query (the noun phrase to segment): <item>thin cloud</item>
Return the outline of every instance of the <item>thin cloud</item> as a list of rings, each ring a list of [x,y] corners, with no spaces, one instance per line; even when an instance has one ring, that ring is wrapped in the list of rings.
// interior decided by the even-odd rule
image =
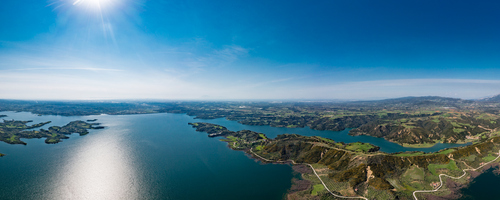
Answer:
[[[334,85],[333,87],[342,86],[366,86],[370,87],[381,86],[411,86],[424,85],[441,84],[445,83],[468,84],[500,84],[500,80],[491,80],[469,79],[396,79],[394,80],[385,80],[365,81],[351,82],[343,83],[338,85]]]
[[[276,79],[274,80],[264,81],[249,85],[248,85],[244,88],[252,88],[259,87],[263,86],[270,85],[277,83],[290,81],[296,79],[293,77],[291,77],[289,78]]]
[[[14,70],[19,71],[23,71],[42,70],[78,70],[95,71],[111,71],[120,72],[125,70],[115,69],[103,68],[85,67],[47,67],[45,68],[29,68],[17,69],[12,69]]]
[[[303,98],[332,99],[377,99],[398,97],[411,96],[443,96],[461,98],[477,98],[500,93],[500,80],[463,79],[397,79],[393,80],[385,80],[363,81],[338,83],[326,86],[308,87],[295,90],[296,94],[301,94]]]

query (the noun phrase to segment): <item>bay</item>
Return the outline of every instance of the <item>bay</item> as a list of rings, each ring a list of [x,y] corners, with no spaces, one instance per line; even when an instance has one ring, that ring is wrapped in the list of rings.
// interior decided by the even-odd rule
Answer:
[[[54,122],[43,127],[47,128],[52,125],[63,125],[70,121],[77,120],[97,119],[106,128],[102,130],[91,130],[87,136],[72,135],[61,143],[50,145],[44,143],[44,139],[33,139],[25,140],[29,145],[12,145],[0,142],[0,152],[7,155],[0,159],[0,199],[280,199],[291,186],[292,170],[289,165],[263,164],[247,157],[243,152],[229,149],[224,142],[208,137],[203,133],[197,132],[186,123],[195,121],[187,115],[175,114],[158,114],[113,116],[105,115],[78,117],[38,116],[27,113],[1,112],[9,116],[5,119],[32,120],[36,123],[50,120]]]
[[[48,121],[53,121],[42,128],[46,129],[51,126],[62,126],[74,120],[82,120],[95,119],[107,128],[100,130],[90,130],[90,134],[84,136],[72,135],[61,143],[49,145],[44,143],[44,139],[23,139],[28,145],[12,145],[0,142],[0,152],[8,155],[0,159],[0,199],[281,199],[291,186],[292,170],[289,165],[271,164],[263,164],[247,157],[244,152],[232,150],[216,138],[208,138],[206,133],[196,132],[187,122],[208,122],[226,126],[229,130],[236,131],[245,129],[264,133],[272,138],[285,133],[293,133],[309,136],[320,136],[347,143],[361,141],[380,146],[382,151],[395,152],[421,149],[407,148],[380,138],[365,136],[348,136],[348,130],[338,132],[313,130],[308,128],[283,128],[264,126],[248,126],[224,119],[202,120],[182,114],[166,114],[75,116],[68,117],[58,116],[40,116],[24,112],[0,112],[8,116],[2,119],[33,120],[32,124]],[[440,149],[459,145],[439,144],[431,148],[422,149],[427,152],[436,151]]]

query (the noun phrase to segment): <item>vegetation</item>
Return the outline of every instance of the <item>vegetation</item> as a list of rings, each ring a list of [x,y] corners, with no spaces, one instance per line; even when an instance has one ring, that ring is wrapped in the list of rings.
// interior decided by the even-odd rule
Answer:
[[[436,142],[453,143],[461,143],[481,140],[483,135],[489,135],[493,132],[492,130],[499,128],[500,117],[496,115],[490,115],[488,120],[484,120],[484,113],[473,111],[464,111],[460,112],[454,111],[448,111],[444,112],[436,112],[431,115],[421,115],[405,116],[405,119],[382,118],[363,125],[360,127],[351,131],[351,135],[369,135],[379,137],[383,137],[388,140],[397,142],[403,144],[410,144],[415,147],[426,147],[434,145]]]
[[[417,147],[429,147],[438,142],[451,143],[481,142],[493,134],[500,133],[496,131],[500,126],[500,95],[489,99],[476,101],[437,97],[411,97],[373,101],[339,102],[77,102],[27,101],[0,100],[0,111],[26,111],[46,115],[62,115],[66,116],[77,115],[114,114],[130,114],[153,113],[185,113],[196,118],[211,119],[223,117],[247,125],[267,125],[277,127],[308,127],[312,129],[339,131],[348,128],[354,128],[350,131],[350,135],[367,135],[379,137],[408,146]]]
[[[214,124],[208,123],[189,123],[192,127],[196,128],[196,131],[209,133],[208,137],[215,137],[222,136],[226,138],[220,141],[228,142],[230,147],[234,149],[246,149],[254,146],[260,149],[264,147],[261,145],[254,145],[267,140],[267,138],[264,134],[251,131],[247,130],[237,131],[239,132],[230,131],[225,127]]]
[[[357,142],[355,143],[351,143],[346,146],[347,151],[348,150],[360,152],[371,152],[378,151],[379,149],[379,148],[375,146],[368,143],[365,143]]]
[[[436,171],[436,170],[441,169],[458,170],[458,168],[455,161],[453,160],[452,160],[446,164],[430,164],[428,165],[428,169],[432,174],[437,176],[439,174]]]
[[[37,130],[29,130],[31,129],[38,128],[50,123],[50,121],[28,126],[27,123],[32,121],[26,121],[4,120],[0,125],[0,141],[2,141],[11,144],[21,144],[25,145],[27,144],[23,141],[19,139],[24,138],[28,139],[33,138],[46,138],[45,143],[52,144],[61,142],[61,139],[66,139],[70,137],[66,136],[73,133],[77,133],[81,135],[89,134],[88,129],[100,129],[105,128],[96,123],[89,123],[81,121],[73,121],[62,127],[56,126],[49,127],[47,130],[43,129]]]
[[[244,131],[233,132],[214,124],[206,123],[190,124],[198,130],[205,130],[213,134],[215,130],[227,131],[227,135],[223,135],[231,148],[245,150],[249,149],[265,159],[284,162],[292,160],[298,163],[307,163],[312,165],[330,189],[341,195],[348,196],[364,196],[373,199],[389,198],[394,199],[412,199],[412,192],[416,190],[427,190],[434,189],[433,184],[439,183],[438,175],[442,173],[458,176],[462,174],[462,169],[479,166],[484,162],[493,160],[500,149],[500,137],[494,137],[484,141],[464,147],[447,149],[434,153],[412,152],[388,154],[379,152],[377,148],[370,144],[358,143],[346,144],[315,136],[310,137],[293,134],[278,135],[275,139],[266,139],[259,133],[243,130]],[[305,189],[301,191],[294,191],[293,198],[304,199],[313,199],[314,197],[327,198],[331,197],[314,175],[309,172],[303,172],[302,177],[313,184],[308,184],[309,189]]]
[[[438,175],[442,173],[453,175],[460,174],[463,169],[476,167],[495,158],[500,147],[500,95],[493,98],[474,101],[439,97],[412,97],[374,101],[340,102],[120,102],[40,102],[0,100],[0,111],[25,111],[37,114],[70,116],[76,115],[116,114],[165,113],[183,113],[203,119],[227,118],[248,125],[264,125],[293,128],[300,127],[308,127],[312,129],[338,131],[351,128],[350,135],[366,135],[383,138],[406,146],[417,147],[429,147],[439,142],[446,143],[463,143],[472,142],[469,146],[444,150],[435,153],[409,152],[389,154],[378,152],[379,148],[370,144],[358,143],[347,144],[315,136],[309,137],[292,134],[279,135],[274,139],[267,138],[264,134],[246,130],[236,132],[219,125],[207,123],[189,123],[198,131],[207,133],[209,137],[224,137],[223,141],[227,142],[229,147],[239,150],[251,151],[268,160],[287,162],[308,163],[315,167],[327,186],[336,193],[347,196],[365,196],[374,199],[412,199],[411,193],[416,190],[431,190],[439,180]],[[46,138],[46,143],[57,143],[72,133],[87,134],[87,129],[100,128],[81,121],[74,122],[62,127],[53,126],[46,130],[29,130],[46,124],[27,126],[27,122],[15,121],[4,121],[0,126],[0,140],[13,144],[25,144],[20,138]],[[326,190],[321,190],[315,175],[304,172],[303,178],[311,183],[303,184],[309,189],[295,193],[305,199],[321,198],[326,199],[332,198]]]
[[[326,189],[324,187],[322,184],[315,184],[317,185],[313,185],[313,190],[311,191],[311,195],[316,196],[318,195],[318,192],[320,192]]]

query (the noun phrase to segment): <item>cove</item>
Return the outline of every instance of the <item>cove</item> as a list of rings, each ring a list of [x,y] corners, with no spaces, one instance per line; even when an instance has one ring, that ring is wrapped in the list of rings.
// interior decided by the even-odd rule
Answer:
[[[392,153],[410,151],[420,151],[428,153],[438,151],[443,149],[464,146],[470,145],[470,143],[462,144],[456,144],[440,143],[428,148],[418,148],[404,147],[396,143],[391,142],[384,139],[365,135],[357,136],[347,135],[351,129],[346,129],[342,131],[313,130],[308,127],[300,128],[272,127],[270,126],[258,126],[244,125],[237,122],[228,120],[223,118],[217,118],[219,119],[201,120],[196,120],[221,125],[227,127],[230,131],[250,130],[263,133],[270,138],[274,138],[278,135],[287,133],[292,134],[297,134],[305,136],[318,136],[334,140],[334,141],[348,143],[358,142],[369,143],[380,147],[380,151],[388,153]]]

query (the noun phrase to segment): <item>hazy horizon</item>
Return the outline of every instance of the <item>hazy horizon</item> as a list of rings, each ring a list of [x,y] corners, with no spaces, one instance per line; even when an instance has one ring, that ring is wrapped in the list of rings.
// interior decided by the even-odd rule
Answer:
[[[476,99],[500,94],[500,27],[496,26],[500,2],[494,1],[377,1],[318,1],[305,3],[300,1],[210,1],[176,2],[133,0],[74,0],[22,1],[6,0],[0,8],[0,99],[40,100],[258,100],[374,100],[412,96],[437,96],[467,99]]]
[[[500,95],[499,93],[494,95],[490,95],[478,98],[462,98],[443,96],[431,96],[427,95],[421,96],[411,96],[389,97],[385,98],[385,97],[376,98],[354,99],[301,99],[297,98],[279,99],[159,99],[147,98],[139,99],[141,98],[117,99],[12,99],[4,98],[0,100],[13,101],[36,101],[59,102],[115,102],[119,103],[126,102],[169,102],[173,101],[175,102],[184,101],[188,102],[190,101],[197,102],[195,101],[222,102],[274,102],[272,101],[279,102],[344,102],[367,101],[373,101],[394,99],[405,98],[435,97],[452,98],[466,100],[479,100],[496,96]]]

